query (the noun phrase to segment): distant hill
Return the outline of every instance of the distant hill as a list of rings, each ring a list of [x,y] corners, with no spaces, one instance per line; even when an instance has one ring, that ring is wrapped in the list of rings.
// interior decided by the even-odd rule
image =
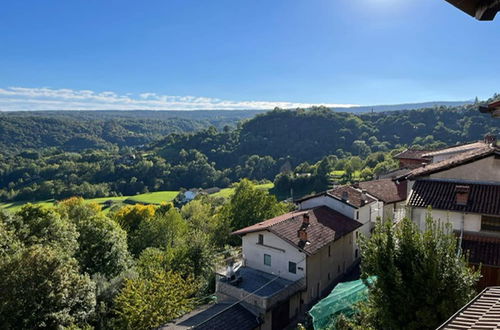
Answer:
[[[251,118],[262,111],[146,111],[34,111],[0,112],[0,149],[5,150],[32,148],[59,147],[69,151],[76,151],[89,148],[94,149],[101,149],[113,145],[134,147],[147,144],[171,133],[189,133],[213,126],[221,130],[226,126],[234,127],[241,120]]]
[[[386,105],[363,106],[355,107],[348,107],[350,108],[341,107],[331,108],[332,110],[346,112],[355,113],[378,112],[419,109],[439,107],[441,106],[450,107],[455,107],[465,105],[473,104],[475,102],[471,100],[472,101],[437,101],[433,102],[413,103]]]

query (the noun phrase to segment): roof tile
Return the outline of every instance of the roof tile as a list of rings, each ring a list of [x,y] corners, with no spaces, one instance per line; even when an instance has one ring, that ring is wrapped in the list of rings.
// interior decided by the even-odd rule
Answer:
[[[290,212],[275,218],[267,220],[258,224],[241,229],[232,233],[240,235],[263,230],[268,230],[291,244],[296,246],[308,254],[313,254],[326,245],[340,238],[362,226],[361,223],[325,206],[322,206],[307,210]],[[308,243],[302,242],[298,237],[297,233],[303,224],[303,214],[309,213],[310,222],[306,229]]]

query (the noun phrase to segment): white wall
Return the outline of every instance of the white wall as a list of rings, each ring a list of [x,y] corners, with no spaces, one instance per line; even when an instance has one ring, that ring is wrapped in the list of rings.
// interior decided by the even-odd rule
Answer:
[[[431,215],[435,221],[440,221],[444,223],[451,223],[453,230],[461,230],[462,226],[462,221],[464,224],[464,230],[467,231],[477,232],[481,230],[481,215],[477,214],[465,213],[448,211],[440,210],[432,210]],[[419,227],[422,231],[425,227],[425,220],[427,213],[427,208],[412,208],[412,219]]]
[[[353,219],[355,219],[355,213],[357,209],[337,199],[330,196],[318,196],[299,203],[299,209],[307,209],[316,207],[321,206],[327,206],[336,211],[340,213]]]
[[[288,243],[272,233],[264,230],[265,231],[256,232],[247,234],[242,237],[242,242],[243,256],[245,260],[245,266],[263,271],[267,273],[279,275],[284,278],[294,281],[298,280],[304,277],[306,273],[306,264],[305,259],[306,255],[297,248]],[[295,274],[289,272],[289,261],[297,263],[297,270]],[[264,254],[271,255],[271,266],[264,265]],[[258,234],[264,235],[264,245],[258,244]],[[298,268],[303,268],[302,270]]]

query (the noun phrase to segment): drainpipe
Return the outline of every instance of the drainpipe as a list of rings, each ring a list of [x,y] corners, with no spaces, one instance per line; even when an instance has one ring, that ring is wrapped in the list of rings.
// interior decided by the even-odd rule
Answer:
[[[462,243],[464,230],[465,218],[465,212],[462,213],[461,229],[459,241],[459,245],[457,253],[459,257],[462,253]]]

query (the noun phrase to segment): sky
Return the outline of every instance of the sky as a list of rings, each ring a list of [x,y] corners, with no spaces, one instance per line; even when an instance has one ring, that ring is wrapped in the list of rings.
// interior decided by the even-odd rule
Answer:
[[[417,102],[485,99],[500,91],[500,13],[494,22],[479,22],[442,0],[148,0],[142,1],[70,0],[24,0],[20,1],[4,1],[0,13],[0,110],[105,109],[264,109],[276,107],[300,107],[323,104],[328,106],[393,104]]]

